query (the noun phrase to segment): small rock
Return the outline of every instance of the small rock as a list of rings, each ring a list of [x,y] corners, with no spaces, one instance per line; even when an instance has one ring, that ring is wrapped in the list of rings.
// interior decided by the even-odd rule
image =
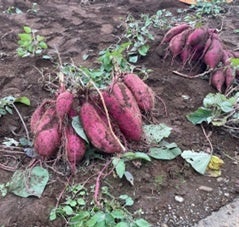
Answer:
[[[180,196],[176,195],[175,198],[176,201],[180,203],[182,203],[184,200],[184,198]]]
[[[212,192],[213,190],[213,188],[206,186],[203,185],[199,187],[199,190],[207,192]]]

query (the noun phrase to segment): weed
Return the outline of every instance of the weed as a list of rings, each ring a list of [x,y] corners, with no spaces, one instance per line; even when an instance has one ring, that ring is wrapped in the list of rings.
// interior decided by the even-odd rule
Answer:
[[[19,47],[17,48],[17,52],[18,56],[23,57],[41,55],[45,49],[49,48],[48,47],[45,41],[45,37],[40,35],[36,34],[38,31],[34,29],[32,29],[28,26],[25,26],[23,27],[24,33],[22,33],[18,34],[19,39],[18,42]]]
[[[3,13],[8,14],[19,14],[23,13],[22,10],[14,6],[10,6],[6,9],[8,10],[3,11]]]
[[[126,195],[122,195],[116,198],[110,193],[107,186],[102,187],[102,192],[101,207],[98,207],[92,202],[86,199],[90,192],[81,184],[77,184],[72,186],[68,187],[67,191],[68,195],[63,203],[61,203],[59,207],[52,209],[50,216],[51,221],[55,220],[58,216],[62,216],[68,222],[69,226],[76,227],[88,227],[101,226],[106,227],[121,226],[144,227],[151,226],[147,221],[141,218],[134,218],[134,215],[129,212],[126,208],[128,206],[132,206],[134,202],[130,196]],[[94,189],[94,187],[91,188]]]
[[[197,4],[191,6],[191,9],[194,9],[196,13],[197,17],[201,17],[205,15],[212,16],[214,17],[217,16],[223,12],[224,12],[224,8],[223,7],[226,2],[225,0],[214,0],[210,1],[198,0],[197,3]]]

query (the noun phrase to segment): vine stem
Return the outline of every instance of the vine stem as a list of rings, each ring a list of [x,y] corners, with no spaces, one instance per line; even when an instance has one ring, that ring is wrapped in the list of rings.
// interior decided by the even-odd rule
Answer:
[[[29,132],[25,123],[20,113],[17,108],[13,103],[12,105],[17,113],[22,123],[26,133],[27,140],[30,141]]]
[[[110,160],[108,160],[102,169],[99,173],[97,177],[95,186],[94,199],[95,203],[100,207],[100,204],[98,200],[100,188],[100,181],[103,174],[103,173],[108,166],[109,166],[111,162],[111,158]]]

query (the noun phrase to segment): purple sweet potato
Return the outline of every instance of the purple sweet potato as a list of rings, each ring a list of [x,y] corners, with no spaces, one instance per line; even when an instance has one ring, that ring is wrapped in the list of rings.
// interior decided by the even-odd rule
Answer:
[[[141,79],[135,74],[127,74],[123,77],[123,81],[130,90],[134,96],[140,109],[146,112],[147,112],[151,111],[154,107],[155,103],[155,95],[152,89]]]
[[[72,172],[75,173],[76,169],[76,164],[83,159],[83,158],[85,154],[86,148],[84,140],[81,138],[75,133],[73,128],[70,125],[66,127],[64,131],[65,147],[66,154],[68,161],[69,161]]]
[[[54,104],[54,100],[50,100],[46,99],[48,100],[44,100],[35,110],[31,116],[30,123],[30,128],[32,133],[35,134],[38,126],[41,121],[42,118],[45,112],[49,106],[55,105]]]
[[[215,38],[212,38],[212,40],[211,44],[209,48],[205,54],[203,60],[206,65],[214,69],[219,63],[222,59],[223,55],[223,47],[221,41]]]
[[[64,91],[57,96],[56,101],[56,113],[59,118],[60,119],[62,120],[69,112],[70,111],[73,104],[73,101],[74,97],[72,93],[68,91]]]
[[[183,49],[185,46],[187,38],[191,31],[191,29],[187,29],[185,30],[180,33],[176,35],[170,40],[169,45],[169,49],[173,55],[173,59],[174,58],[182,53]]]
[[[197,28],[189,34],[185,45],[193,47],[194,50],[199,50],[203,49],[207,40],[209,36],[209,33],[207,28]]]
[[[92,145],[103,152],[112,154],[113,153],[118,153],[122,151],[122,149],[119,143],[113,135],[109,128],[103,120],[101,119],[94,106],[88,102],[86,102],[81,106],[80,113],[80,118],[85,132]]]
[[[171,39],[178,34],[191,27],[189,26],[191,25],[187,24],[183,23],[185,24],[181,24],[174,27],[169,30],[164,36],[161,42],[161,44],[170,42]]]
[[[48,106],[48,107],[45,111],[36,127],[36,130],[32,133],[36,134],[43,130],[47,129],[52,127],[52,124],[58,121],[57,116],[56,118],[56,114],[55,105],[50,105],[52,106]]]
[[[141,141],[140,140],[142,136],[142,115],[141,115],[139,107],[133,95],[129,89],[124,83],[118,82],[113,85],[112,90],[113,91],[106,91],[102,92],[102,94],[104,98],[105,103],[111,116],[115,120],[123,134],[125,135],[126,139],[137,141]]]
[[[61,140],[61,134],[59,131],[59,125],[56,123],[52,125],[52,127],[41,131],[37,133],[34,139],[34,148],[37,153],[42,157],[45,158],[49,158],[53,156],[57,151],[58,147],[59,148]]]
[[[233,69],[229,66],[227,66],[224,71],[225,79],[226,89],[228,89],[232,84],[234,82],[235,76]]]
[[[223,86],[225,82],[225,75],[222,69],[219,69],[217,70],[211,74],[210,79],[210,83],[213,87],[217,89],[217,91],[222,92]]]

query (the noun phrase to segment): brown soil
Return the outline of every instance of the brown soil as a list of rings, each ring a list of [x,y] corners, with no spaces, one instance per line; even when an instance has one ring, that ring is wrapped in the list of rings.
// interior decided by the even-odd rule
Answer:
[[[177,1],[140,0],[106,0],[84,1],[70,0],[66,1],[50,0],[39,1],[39,9],[38,13],[8,14],[0,13],[0,85],[1,92],[0,97],[11,95],[16,96],[28,96],[31,101],[31,106],[16,105],[28,126],[30,117],[36,107],[44,98],[53,96],[44,82],[48,76],[52,79],[56,76],[57,70],[52,62],[36,57],[20,58],[16,55],[17,41],[17,36],[23,25],[28,25],[38,30],[46,37],[49,48],[47,53],[57,60],[56,49],[60,54],[62,62],[69,62],[73,61],[77,64],[86,64],[82,58],[83,54],[91,53],[90,58],[86,60],[88,65],[92,65],[94,57],[104,48],[118,41],[121,19],[126,17],[130,13],[136,17],[143,13],[153,14],[160,9],[167,9],[176,14],[177,8],[186,8],[186,5]],[[112,187],[112,193],[116,196],[123,194],[128,194],[136,200],[132,210],[143,209],[142,217],[149,221],[153,226],[161,226],[165,223],[169,226],[191,226],[214,211],[233,200],[238,194],[234,184],[238,179],[238,165],[234,165],[232,160],[227,156],[235,157],[238,153],[239,141],[219,128],[205,126],[206,131],[212,133],[211,140],[215,154],[221,157],[225,163],[222,169],[222,174],[220,178],[213,178],[199,175],[180,158],[170,161],[154,161],[142,164],[140,169],[133,165],[126,166],[134,176],[135,181],[133,187],[126,181],[111,177],[106,178],[108,182]],[[162,103],[156,102],[159,112],[157,120],[173,128],[168,141],[176,142],[182,150],[192,150],[199,151],[208,149],[209,145],[200,127],[195,126],[186,120],[185,116],[201,106],[203,98],[210,92],[216,92],[209,84],[207,80],[197,79],[186,79],[173,74],[173,70],[181,70],[181,62],[175,61],[172,65],[170,58],[163,60],[162,55],[162,49],[156,48],[163,34],[159,29],[155,31],[156,39],[151,44],[150,52],[140,63],[153,70],[147,82],[152,87],[156,94],[162,98],[167,106],[168,116],[164,115]],[[20,198],[10,194],[0,200],[0,226],[64,226],[65,222],[62,218],[54,222],[49,221],[50,210],[55,206],[56,200],[63,188],[65,179],[52,172],[51,179],[44,192],[42,198]],[[234,1],[233,6],[224,18],[221,36],[226,46],[232,49],[238,45],[238,36],[232,31],[239,27],[238,1]],[[24,135],[24,129],[16,113],[12,115],[6,115],[0,118],[0,142],[6,137],[18,139]],[[79,172],[73,181],[82,182],[100,170],[105,163],[101,161],[92,161],[89,166],[79,166]],[[0,12],[4,12],[10,6],[18,7],[25,13],[31,6],[33,1],[2,0],[0,4]],[[8,182],[13,173],[0,169],[0,184]],[[23,169],[32,160],[24,155],[19,155],[17,161]],[[212,187],[212,192],[201,191],[197,188],[202,185]],[[210,20],[209,23],[212,27],[221,25],[218,21]],[[181,203],[174,200],[176,195],[182,196],[185,200]],[[88,184],[94,184],[95,177]],[[183,99],[186,95],[189,99]]]

